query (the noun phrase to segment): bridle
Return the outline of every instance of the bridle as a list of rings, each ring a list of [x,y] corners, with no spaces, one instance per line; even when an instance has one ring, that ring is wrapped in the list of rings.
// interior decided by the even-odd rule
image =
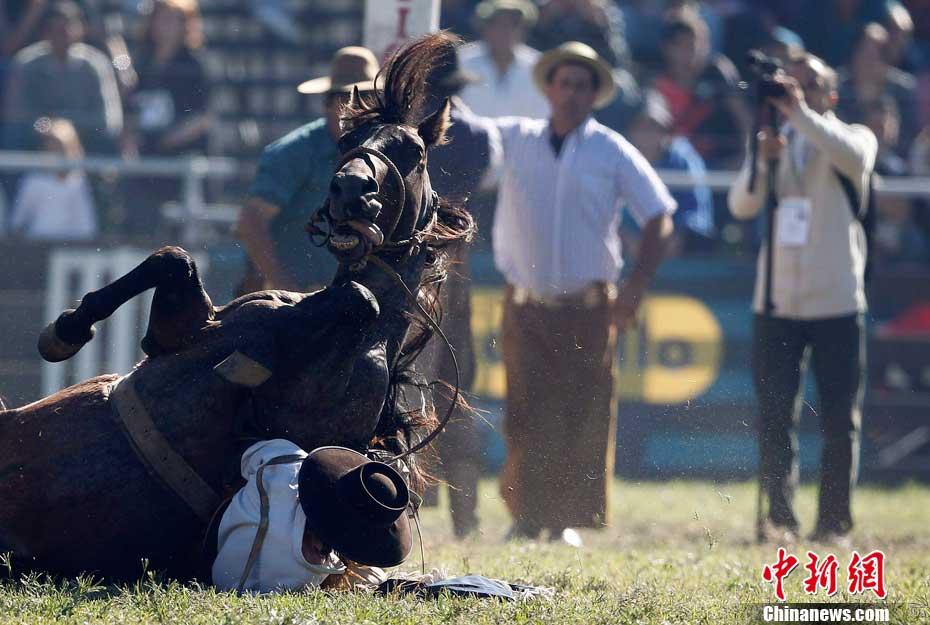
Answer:
[[[362,145],[348,151],[335,166],[336,173],[349,162],[363,155],[374,157],[384,164],[398,186],[400,199],[396,213],[386,234],[378,231],[383,242],[370,248],[362,258],[356,261],[353,269],[360,269],[364,267],[364,263],[375,254],[384,253],[405,254],[413,256],[418,254],[424,242],[432,236],[432,232],[437,222],[439,197],[434,190],[428,202],[423,202],[426,207],[427,222],[421,228],[416,228],[409,238],[396,241],[390,240],[398,225],[406,205],[406,185],[404,177],[397,166],[386,154],[374,148]],[[319,247],[325,246],[333,234],[334,228],[329,209],[328,196],[322,207],[313,214],[306,228],[313,244]],[[364,195],[363,199],[368,206],[375,205],[380,212],[380,204],[374,199],[378,191]],[[319,223],[327,223],[328,231],[318,227]],[[372,228],[378,228],[374,223],[372,218]]]
[[[416,227],[409,238],[396,241],[391,239],[397,227],[406,204],[406,186],[404,178],[396,164],[384,153],[372,147],[362,145],[346,152],[335,167],[336,172],[353,159],[366,155],[376,158],[384,164],[397,183],[400,196],[399,205],[389,230],[379,245],[371,246],[361,258],[351,263],[350,268],[360,270],[369,262],[380,269],[400,287],[408,302],[443,341],[451,358],[455,373],[454,393],[446,413],[440,420],[436,428],[420,441],[405,451],[384,460],[388,464],[401,460],[419,451],[428,445],[438,436],[448,423],[460,398],[460,373],[454,350],[439,324],[425,309],[397,272],[381,258],[379,254],[397,254],[412,257],[418,255],[427,241],[437,239],[433,231],[438,221],[439,195],[433,190],[427,203],[424,196],[426,223],[421,227]],[[334,234],[334,225],[329,210],[328,197],[323,206],[314,213],[306,228],[314,245],[323,248]],[[370,205],[377,202],[374,198],[378,192],[366,194],[365,202]],[[318,223],[327,223],[328,231],[318,227]]]

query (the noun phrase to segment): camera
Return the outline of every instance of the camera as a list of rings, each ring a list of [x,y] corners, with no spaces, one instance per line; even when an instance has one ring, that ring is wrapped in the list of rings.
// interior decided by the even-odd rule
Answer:
[[[750,50],[747,54],[747,64],[757,80],[757,97],[761,102],[768,98],[780,98],[786,95],[787,91],[784,85],[775,82],[775,78],[784,76],[784,71],[780,60],[766,55],[758,50]]]

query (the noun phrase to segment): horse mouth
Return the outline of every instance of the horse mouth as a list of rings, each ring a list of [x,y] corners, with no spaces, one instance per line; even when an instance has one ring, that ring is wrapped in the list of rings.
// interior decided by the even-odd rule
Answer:
[[[370,221],[362,219],[352,219],[337,225],[329,239],[328,246],[331,252],[338,257],[360,258],[369,253],[373,249],[383,244],[384,240],[383,234],[378,226]]]

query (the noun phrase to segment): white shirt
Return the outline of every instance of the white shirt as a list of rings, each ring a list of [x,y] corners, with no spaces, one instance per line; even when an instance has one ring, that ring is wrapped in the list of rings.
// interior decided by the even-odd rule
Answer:
[[[556,155],[550,143],[549,121],[520,118],[505,118],[498,121],[505,156],[492,235],[496,265],[510,284],[528,289],[539,296],[550,296],[578,291],[593,281],[616,282],[622,265],[621,246],[618,230],[623,202],[627,204],[633,217],[642,225],[656,216],[675,212],[676,203],[643,155],[620,135],[590,118],[565,138],[560,154]]]
[[[306,518],[298,497],[298,473],[302,464],[298,462],[268,466],[263,473],[263,481],[269,502],[268,530],[258,557],[249,574],[243,590],[261,593],[282,590],[319,586],[328,575],[315,571],[319,567],[305,561],[302,549]],[[260,498],[256,481],[256,474],[262,465],[279,456],[297,454],[306,457],[306,452],[296,445],[284,439],[257,442],[244,452],[241,462],[242,475],[248,482],[233,498],[222,518],[218,532],[218,554],[212,568],[213,584],[222,590],[236,590],[251,550],[260,521]],[[336,554],[332,553],[322,565],[332,569],[342,566]]]
[[[484,41],[477,41],[462,46],[459,50],[459,58],[462,69],[472,72],[481,77],[481,82],[466,86],[459,96],[476,115],[487,117],[520,116],[534,118],[545,118],[549,116],[549,104],[538,90],[532,78],[532,70],[540,54],[537,50],[523,44],[518,44],[514,50],[514,59],[504,74],[500,73]]]
[[[12,209],[10,228],[13,232],[21,232],[29,239],[84,240],[93,238],[97,233],[96,212],[87,181],[83,173],[73,172],[63,178],[55,173],[29,173],[23,178]]]

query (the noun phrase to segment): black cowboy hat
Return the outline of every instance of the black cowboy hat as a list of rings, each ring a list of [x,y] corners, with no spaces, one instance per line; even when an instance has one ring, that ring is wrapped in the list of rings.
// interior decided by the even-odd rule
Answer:
[[[298,486],[299,499],[311,529],[323,543],[335,550],[339,555],[363,565],[385,567],[397,566],[405,560],[413,545],[406,510],[410,500],[408,487],[398,472],[386,464],[371,460],[359,453],[347,448],[332,446],[314,449],[303,462],[299,473]]]

